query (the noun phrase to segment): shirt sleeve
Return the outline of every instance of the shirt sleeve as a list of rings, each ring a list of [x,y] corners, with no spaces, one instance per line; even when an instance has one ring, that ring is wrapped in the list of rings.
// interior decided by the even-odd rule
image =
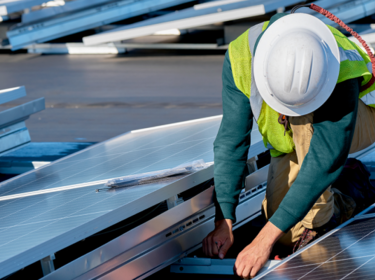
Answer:
[[[348,156],[354,132],[357,114],[360,85],[360,79],[352,79],[343,82],[336,85],[335,89],[326,103],[314,112],[313,134],[308,152],[304,160],[298,175],[295,181],[281,203],[278,209],[271,218],[270,221],[282,231],[286,232],[297,223],[302,220],[317,200],[322,194],[338,177],[342,170]]]
[[[244,184],[243,180],[246,168],[246,164],[248,152],[250,145],[250,136],[252,127],[253,117],[249,100],[236,86],[233,78],[231,65],[228,51],[225,56],[222,75],[223,87],[222,91],[223,117],[214,145],[214,170],[215,192],[216,220],[229,219],[236,221],[235,210],[238,204],[239,195]]]

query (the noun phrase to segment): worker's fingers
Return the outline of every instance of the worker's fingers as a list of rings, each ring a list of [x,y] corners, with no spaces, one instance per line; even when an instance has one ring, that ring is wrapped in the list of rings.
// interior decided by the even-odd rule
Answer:
[[[249,274],[250,278],[254,278],[260,270],[262,267],[263,266],[258,263],[256,263],[252,268]]]
[[[250,279],[250,273],[252,270],[252,266],[249,264],[245,264],[244,269],[243,269],[241,277],[244,279]]]
[[[244,265],[241,262],[237,263],[237,260],[234,267],[234,273],[240,277],[242,277],[242,273],[244,269]]]
[[[220,249],[218,254],[220,259],[223,259],[226,255],[228,251],[233,244],[231,240],[229,239],[227,239],[223,245],[219,247]]]

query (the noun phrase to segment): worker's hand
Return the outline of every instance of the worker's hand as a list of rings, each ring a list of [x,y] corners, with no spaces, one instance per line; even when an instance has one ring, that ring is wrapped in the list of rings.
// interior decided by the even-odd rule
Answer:
[[[234,268],[234,272],[239,276],[245,279],[249,279],[255,277],[258,272],[265,264],[268,260],[273,247],[275,243],[283,234],[283,232],[275,226],[272,223],[268,222],[251,244],[244,248],[237,257]]]
[[[229,249],[233,244],[234,240],[232,230],[232,220],[228,219],[223,219],[215,223],[215,228],[203,241],[203,250],[204,254],[210,257],[219,256],[219,258],[223,259]]]

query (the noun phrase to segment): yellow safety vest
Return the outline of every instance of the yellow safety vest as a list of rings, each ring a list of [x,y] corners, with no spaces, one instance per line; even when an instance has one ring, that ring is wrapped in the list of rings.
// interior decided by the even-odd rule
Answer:
[[[279,114],[264,102],[256,86],[254,76],[252,72],[252,58],[256,41],[259,36],[267,27],[269,23],[268,21],[254,26],[241,35],[229,45],[229,54],[234,81],[238,89],[249,98],[254,117],[258,124],[260,133],[263,137],[264,146],[271,148],[271,155],[274,157],[293,152],[295,148],[292,131],[288,130],[284,137],[284,126],[278,123]],[[362,86],[366,85],[372,79],[372,67],[370,59],[366,53],[358,46],[335,28],[328,26],[337,41],[340,53],[340,70],[337,82],[338,83],[354,78],[363,77]],[[366,104],[375,108],[375,83],[367,89],[360,92],[359,98]]]

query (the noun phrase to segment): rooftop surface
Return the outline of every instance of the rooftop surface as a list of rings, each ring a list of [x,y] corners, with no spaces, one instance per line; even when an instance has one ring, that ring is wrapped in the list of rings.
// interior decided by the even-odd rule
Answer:
[[[0,106],[1,111],[13,106],[41,97],[46,98],[46,110],[31,116],[27,123],[33,142],[100,142],[131,130],[211,116],[221,114],[221,74],[224,52],[213,55],[195,52],[162,53],[137,51],[119,56],[115,55],[44,55],[22,54],[12,55],[0,54],[0,84],[3,89],[22,85],[26,87],[27,97]]]

